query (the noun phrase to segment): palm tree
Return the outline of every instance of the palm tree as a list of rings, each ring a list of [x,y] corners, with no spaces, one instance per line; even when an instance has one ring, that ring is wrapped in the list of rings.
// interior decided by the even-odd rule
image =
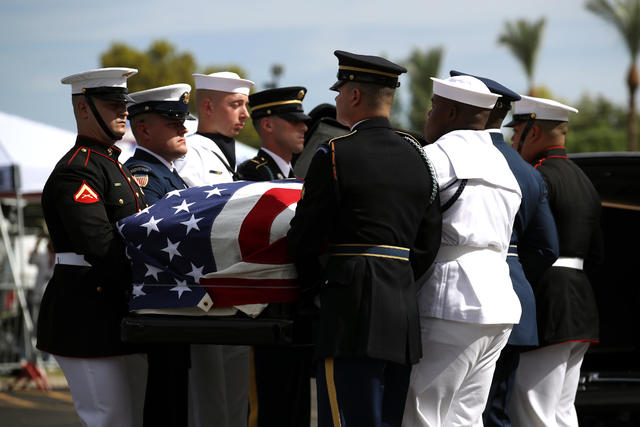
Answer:
[[[545,18],[541,17],[538,21],[530,23],[523,19],[519,19],[515,23],[505,22],[504,31],[499,35],[498,42],[508,47],[516,58],[519,60],[525,71],[527,78],[529,89],[529,94],[533,96],[533,77],[535,65],[542,37],[543,30],[545,23]]]
[[[639,51],[640,51],[640,0],[588,0],[586,3],[586,8],[614,26],[623,38],[631,56],[631,63],[627,78],[627,82],[629,93],[628,140],[628,151],[636,151],[636,141],[637,133],[636,122],[635,95],[640,81],[636,64]]]
[[[410,80],[409,85],[409,90],[411,94],[411,102],[409,114],[409,129],[422,132],[424,126],[426,114],[430,108],[433,89],[432,82],[430,77],[436,77],[439,71],[444,51],[443,47],[436,47],[422,51],[419,49],[414,49],[406,61],[406,66],[409,71]]]

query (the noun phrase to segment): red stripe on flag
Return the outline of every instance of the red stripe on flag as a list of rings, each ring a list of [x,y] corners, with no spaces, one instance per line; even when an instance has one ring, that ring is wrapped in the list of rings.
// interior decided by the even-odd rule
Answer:
[[[297,300],[299,296],[299,289],[297,288],[295,279],[248,279],[226,278],[217,278],[213,279],[200,279],[200,283],[206,286],[206,290],[213,301],[214,307],[225,307],[237,305],[263,303],[293,302]]]
[[[283,263],[286,258],[277,258],[282,256],[282,250],[281,243],[274,242],[276,251],[272,253],[269,249],[271,226],[276,217],[290,205],[299,201],[301,189],[274,188],[265,192],[245,218],[242,224],[239,234],[238,239],[243,261],[251,256],[252,262],[261,263]]]

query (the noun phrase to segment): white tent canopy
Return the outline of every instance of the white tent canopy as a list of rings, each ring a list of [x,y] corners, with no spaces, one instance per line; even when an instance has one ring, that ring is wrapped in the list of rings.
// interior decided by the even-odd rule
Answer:
[[[76,137],[76,133],[6,113],[0,111],[0,193],[9,194],[15,193],[15,188],[12,176],[17,165],[20,188],[23,194],[39,194],[56,163],[74,144]],[[119,160],[123,162],[132,155],[135,148],[135,142],[129,130],[123,139],[116,144],[123,150]],[[239,163],[255,155],[256,150],[242,143],[237,143],[237,159]],[[185,121],[190,133],[196,132],[197,121]]]
[[[51,171],[57,162],[73,145],[76,137],[75,133],[6,113],[0,111],[0,193],[14,193],[15,189],[12,179],[13,167],[18,166],[21,189],[24,194],[35,194],[40,193]]]

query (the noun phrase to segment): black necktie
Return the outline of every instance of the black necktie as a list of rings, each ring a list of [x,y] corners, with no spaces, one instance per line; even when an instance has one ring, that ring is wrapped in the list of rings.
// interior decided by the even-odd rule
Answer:
[[[177,178],[182,184],[184,189],[188,187],[187,185],[180,176],[175,168],[172,170],[172,174],[177,177]]]

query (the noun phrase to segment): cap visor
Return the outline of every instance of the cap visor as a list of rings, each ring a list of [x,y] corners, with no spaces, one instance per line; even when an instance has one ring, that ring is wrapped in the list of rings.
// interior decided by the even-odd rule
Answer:
[[[290,113],[286,113],[278,114],[278,117],[288,121],[295,122],[306,121],[311,120],[311,117],[301,112],[288,112]]]
[[[343,80],[339,80],[335,82],[329,89],[333,91],[338,91],[339,88],[347,82]]]
[[[164,112],[154,111],[154,112],[170,119],[181,120],[195,120],[195,117],[193,116],[188,112]]]
[[[114,101],[121,101],[129,103],[135,103],[135,100],[127,94],[123,93],[100,93],[98,94],[90,94],[92,97],[105,100]]]

